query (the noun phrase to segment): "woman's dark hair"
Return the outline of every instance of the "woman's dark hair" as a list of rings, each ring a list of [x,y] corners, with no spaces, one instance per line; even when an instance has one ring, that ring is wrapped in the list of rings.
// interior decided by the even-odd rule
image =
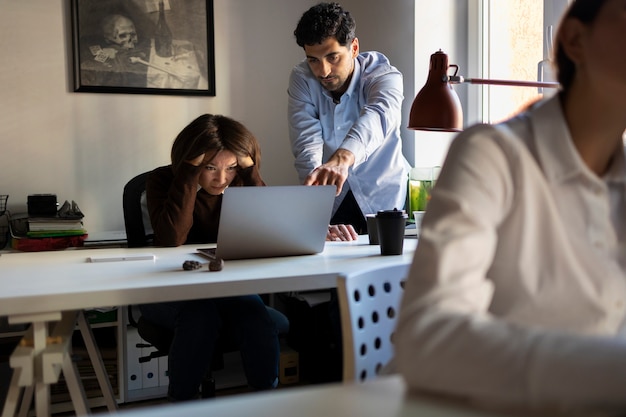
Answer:
[[[570,17],[578,20],[584,24],[591,24],[595,19],[606,2],[606,0],[574,0],[564,15],[561,24]],[[568,92],[576,73],[576,64],[566,54],[559,40],[559,36],[557,36],[557,43],[555,49],[555,55],[557,78],[561,86],[563,91]]]
[[[356,24],[349,12],[344,10],[338,3],[320,3],[312,7],[303,14],[294,32],[297,44],[301,47],[319,44],[325,40],[332,37],[336,38],[339,44],[343,46],[348,45],[355,37]]]
[[[172,146],[171,153],[172,166],[175,171],[184,162],[195,158],[204,153],[211,152],[215,155],[220,151],[227,150],[239,157],[250,156],[256,166],[260,168],[260,148],[256,138],[243,124],[226,116],[205,114],[198,117],[184,128],[177,136]]]

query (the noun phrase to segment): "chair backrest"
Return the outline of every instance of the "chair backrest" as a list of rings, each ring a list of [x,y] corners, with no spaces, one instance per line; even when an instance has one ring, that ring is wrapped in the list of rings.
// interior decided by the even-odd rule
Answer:
[[[353,380],[361,382],[376,377],[383,367],[387,365],[394,355],[393,337],[400,303],[403,292],[404,282],[408,274],[409,265],[395,265],[376,268],[356,274],[338,277],[338,291],[342,328],[343,356],[343,381]]]
[[[150,171],[137,175],[127,182],[123,190],[123,213],[128,247],[143,247],[153,245],[153,235],[148,213],[145,195],[146,181]],[[135,346],[136,349],[143,348],[151,348],[147,353],[143,352],[139,359],[140,364],[151,360],[168,354],[173,335],[173,331],[144,319],[140,314],[137,320],[134,315],[139,312],[130,304],[127,308],[129,324],[137,329],[142,341]]]
[[[123,193],[123,211],[128,247],[142,247],[152,245],[153,236],[146,205],[145,198],[146,180],[149,172],[144,172],[134,177],[124,186]]]

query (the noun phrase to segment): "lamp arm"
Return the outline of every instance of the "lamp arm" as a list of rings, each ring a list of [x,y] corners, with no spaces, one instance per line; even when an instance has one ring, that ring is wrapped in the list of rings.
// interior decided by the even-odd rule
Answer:
[[[558,88],[560,83],[554,82],[542,82],[528,81],[506,80],[491,79],[471,78],[465,78],[461,76],[445,76],[443,80],[445,82],[449,82],[453,84],[467,83],[476,84],[492,85],[513,86],[526,87],[549,88]]]

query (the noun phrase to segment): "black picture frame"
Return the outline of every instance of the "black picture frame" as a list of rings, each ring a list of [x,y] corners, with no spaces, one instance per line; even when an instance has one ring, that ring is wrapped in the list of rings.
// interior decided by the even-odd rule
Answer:
[[[185,95],[215,96],[215,68],[213,0],[71,0],[74,92],[103,93]],[[165,20],[167,30],[161,30],[160,18]],[[159,9],[163,2],[163,11]]]

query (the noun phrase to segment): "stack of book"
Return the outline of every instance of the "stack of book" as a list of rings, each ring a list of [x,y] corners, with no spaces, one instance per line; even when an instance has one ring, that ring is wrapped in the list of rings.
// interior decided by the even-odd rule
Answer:
[[[87,233],[83,226],[82,219],[63,218],[58,216],[53,217],[28,217],[28,229],[27,236],[32,238],[41,237],[49,237],[72,236],[82,235]]]
[[[60,250],[70,247],[82,247],[88,235],[83,225],[83,214],[78,207],[75,202],[70,203],[66,201],[59,210],[32,211],[11,215],[9,226],[11,238],[11,247],[16,250],[29,252],[36,251]]]
[[[29,216],[27,221],[28,225],[28,231],[25,236],[32,238],[54,237],[77,236],[85,235],[87,233],[83,226],[82,220],[84,216],[74,201],[70,204],[67,200],[54,216]]]

